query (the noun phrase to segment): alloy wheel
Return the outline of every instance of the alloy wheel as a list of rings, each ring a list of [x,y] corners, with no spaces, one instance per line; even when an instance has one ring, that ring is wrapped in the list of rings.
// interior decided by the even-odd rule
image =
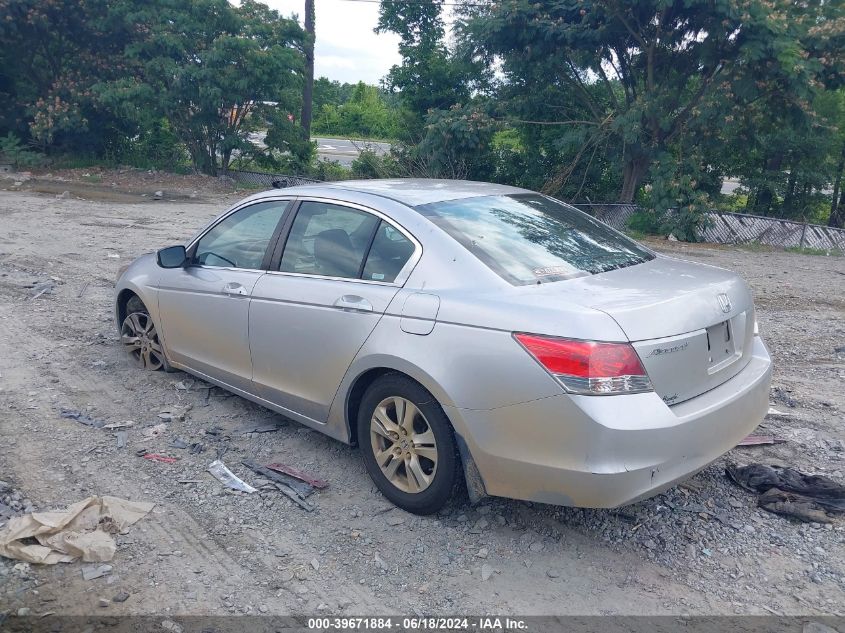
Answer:
[[[384,399],[375,408],[370,424],[370,431],[372,450],[377,464],[386,478],[394,486],[405,493],[418,493],[428,488],[434,479],[438,461],[437,445],[434,434],[424,415],[411,401],[398,396]]]
[[[121,341],[138,366],[153,371],[160,369],[165,365],[165,358],[154,323],[149,314],[142,312],[135,312],[130,314],[124,319],[121,329]]]

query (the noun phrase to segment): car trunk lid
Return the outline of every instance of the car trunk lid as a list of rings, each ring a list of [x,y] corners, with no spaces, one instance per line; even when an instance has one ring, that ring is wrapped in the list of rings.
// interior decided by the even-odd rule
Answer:
[[[568,301],[602,311],[615,320],[636,349],[656,391],[667,404],[677,404],[714,388],[737,374],[750,361],[754,330],[754,308],[748,287],[740,277],[728,271],[705,265],[664,257],[659,257],[645,263],[600,274],[548,285],[545,289],[538,288],[538,292],[563,293]]]

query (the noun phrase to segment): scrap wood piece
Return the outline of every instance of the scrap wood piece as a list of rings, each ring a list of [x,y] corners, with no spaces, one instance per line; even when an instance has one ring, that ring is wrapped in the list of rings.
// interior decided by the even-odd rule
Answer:
[[[749,435],[739,442],[737,446],[749,446],[773,444],[780,444],[788,441],[784,438],[772,435]]]
[[[275,482],[283,484],[293,490],[302,500],[314,492],[314,486],[283,473],[276,472],[265,467],[252,460],[243,460],[242,464],[265,478]]]
[[[180,458],[172,457],[154,453],[145,453],[142,457],[147,460],[169,464],[175,463]]]
[[[273,485],[284,494],[298,505],[308,512],[314,511],[317,507],[306,500],[301,498],[295,491],[285,484],[274,482]]]
[[[289,475],[305,482],[318,489],[324,489],[329,486],[327,481],[315,478],[291,466],[280,463],[273,463],[266,466],[268,469]]]
[[[229,488],[251,494],[258,490],[236,476],[223,462],[218,459],[211,463],[207,471]]]
[[[117,423],[106,424],[103,428],[107,430],[113,430],[127,428],[134,426],[134,421],[128,420],[123,422]]]

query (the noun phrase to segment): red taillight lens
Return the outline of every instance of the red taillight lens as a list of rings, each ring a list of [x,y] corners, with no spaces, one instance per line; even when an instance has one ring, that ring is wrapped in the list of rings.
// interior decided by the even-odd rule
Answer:
[[[513,336],[543,367],[563,384],[569,391],[586,394],[612,394],[648,391],[653,388],[635,349],[629,343],[612,343],[574,340],[518,333]]]

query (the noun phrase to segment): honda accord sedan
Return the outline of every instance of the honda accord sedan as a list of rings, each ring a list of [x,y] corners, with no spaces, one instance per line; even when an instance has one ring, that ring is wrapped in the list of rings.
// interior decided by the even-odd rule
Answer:
[[[397,506],[420,515],[437,511],[465,486],[471,500],[492,495],[570,506],[614,507],[656,494],[706,466],[733,447],[761,421],[767,410],[772,361],[758,334],[750,288],[734,272],[657,254],[569,205],[531,191],[486,183],[434,180],[371,180],[309,185],[255,194],[223,213],[187,243],[142,256],[121,273],[116,285],[115,310],[122,343],[141,368],[186,371],[337,439],[360,447],[365,467],[380,491]]]

